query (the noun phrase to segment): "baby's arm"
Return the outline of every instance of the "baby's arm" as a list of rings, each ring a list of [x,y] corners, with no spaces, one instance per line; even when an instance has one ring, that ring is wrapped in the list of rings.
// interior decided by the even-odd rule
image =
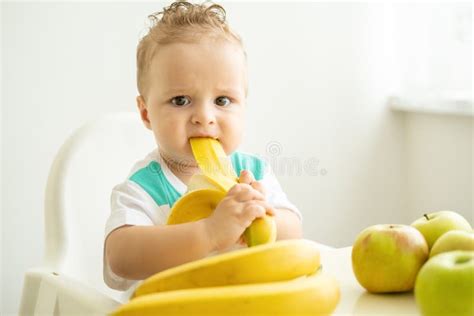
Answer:
[[[194,222],[176,225],[142,226],[133,226],[127,225],[119,228],[110,233],[106,241],[106,255],[111,268],[114,273],[126,279],[139,280],[144,279],[158,272],[174,266],[205,257],[214,249],[208,237],[203,220]]]
[[[224,250],[236,243],[244,231],[256,217],[263,217],[265,213],[273,214],[273,210],[262,194],[247,184],[237,184],[231,189],[209,217],[199,221],[177,225],[145,226],[123,226],[110,233],[106,241],[106,256],[112,271],[123,278],[136,280],[143,279],[168,268],[205,257],[211,252]]]
[[[294,239],[303,238],[302,225],[300,218],[293,212],[287,209],[275,209],[275,218],[277,229],[277,240],[288,239]]]

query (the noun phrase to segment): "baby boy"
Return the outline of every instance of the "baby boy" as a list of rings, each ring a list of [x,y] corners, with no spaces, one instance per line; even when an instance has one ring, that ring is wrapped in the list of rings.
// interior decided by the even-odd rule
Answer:
[[[246,107],[247,87],[247,74],[246,55],[240,37],[230,29],[226,22],[224,8],[215,4],[193,4],[186,2],[175,2],[161,12],[150,16],[153,22],[148,34],[140,41],[137,51],[137,81],[139,94],[137,104],[143,124],[154,133],[157,148],[135,164],[126,180],[113,188],[111,199],[111,213],[106,224],[104,262],[104,279],[109,287],[120,290],[130,290],[137,282],[165,269],[222,252],[244,247],[241,236],[253,220],[268,214],[274,215],[277,228],[277,239],[302,238],[301,213],[287,198],[270,168],[269,164],[252,154],[236,151],[242,140]],[[239,183],[233,186],[209,217],[195,222],[176,225],[165,225],[172,206],[186,191],[189,180],[199,169],[191,151],[189,139],[194,137],[211,137],[219,140],[239,177]]]

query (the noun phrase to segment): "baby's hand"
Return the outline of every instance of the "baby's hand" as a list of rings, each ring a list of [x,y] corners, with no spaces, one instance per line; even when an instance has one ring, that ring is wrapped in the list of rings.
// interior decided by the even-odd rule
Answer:
[[[252,172],[248,170],[242,170],[239,179],[239,183],[245,183],[251,185],[252,187],[253,188],[261,193],[265,196],[266,196],[266,192],[264,187],[260,182],[256,181],[254,177]]]
[[[204,220],[207,232],[215,250],[219,251],[227,248],[235,244],[240,238],[246,228],[252,223],[255,218],[263,217],[266,213],[273,215],[273,208],[266,202],[263,194],[248,184],[244,183],[240,183],[233,186],[217,206],[212,215]]]
[[[252,172],[248,170],[242,170],[238,181],[240,183],[246,183],[250,185],[255,189],[260,192],[265,196],[266,196],[266,191],[264,187],[260,182],[256,181]],[[246,245],[245,239],[244,238],[242,234],[238,242],[241,245]]]

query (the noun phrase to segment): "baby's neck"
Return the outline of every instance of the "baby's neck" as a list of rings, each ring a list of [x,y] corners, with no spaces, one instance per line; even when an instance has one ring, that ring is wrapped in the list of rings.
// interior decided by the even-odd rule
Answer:
[[[160,152],[162,159],[173,173],[175,175],[185,184],[187,185],[190,179],[195,173],[199,172],[199,167],[196,165],[185,164],[167,157],[166,155]]]

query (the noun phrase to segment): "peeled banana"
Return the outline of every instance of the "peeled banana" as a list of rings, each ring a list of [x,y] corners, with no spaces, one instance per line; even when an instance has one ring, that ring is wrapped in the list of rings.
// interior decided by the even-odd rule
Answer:
[[[133,299],[127,304],[118,309],[113,315],[117,316],[124,315],[135,315],[139,316],[152,315],[272,315],[330,315],[335,308],[341,296],[337,282],[333,277],[319,273],[316,273],[310,276],[287,281],[253,284],[180,290],[147,295]]]
[[[217,180],[222,185],[224,190],[228,191],[234,184],[238,182],[238,178],[226,154],[218,140],[211,138],[191,138],[190,143],[194,157],[202,172],[206,175]]]
[[[172,208],[168,219],[167,224],[176,224],[194,221],[210,216],[217,205],[231,188],[238,183],[238,178],[234,170],[230,161],[218,140],[211,138],[191,138],[190,142],[194,157],[197,162],[202,173],[194,175],[191,179],[188,188],[188,192],[179,199]],[[266,215],[261,219],[256,219],[244,232],[244,239],[249,247],[276,241],[276,225],[272,216]]]
[[[152,293],[183,289],[257,283],[288,280],[311,274],[317,271],[320,266],[320,254],[316,243],[302,239],[286,240],[250,248],[245,248],[188,263],[160,272],[147,279],[135,289],[134,298]]]

